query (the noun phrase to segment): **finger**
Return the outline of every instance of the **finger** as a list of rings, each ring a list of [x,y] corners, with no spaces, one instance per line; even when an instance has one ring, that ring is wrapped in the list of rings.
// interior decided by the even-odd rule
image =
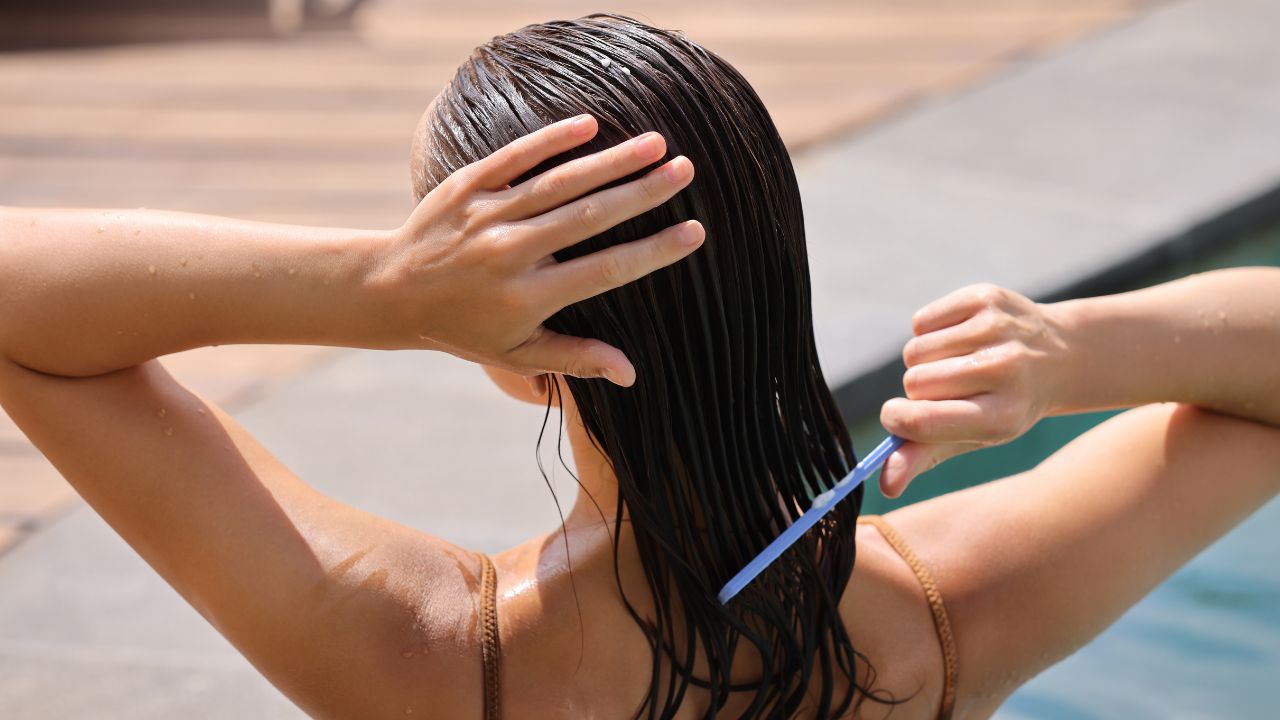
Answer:
[[[510,183],[521,175],[548,159],[584,143],[594,136],[598,128],[595,119],[589,115],[580,115],[547,126],[515,140],[486,157],[463,168],[454,174],[455,180],[470,189],[494,190]]]
[[[632,282],[656,270],[669,265],[687,256],[703,243],[706,234],[703,226],[695,219],[668,228],[647,238],[615,246],[565,262],[546,266],[541,272],[540,281],[546,304],[554,312],[564,307]]]
[[[879,486],[882,494],[891,499],[900,497],[914,479],[949,459],[977,448],[979,446],[967,444],[926,444],[907,442],[890,456],[880,475]]]
[[[680,156],[638,179],[624,185],[600,191],[547,213],[531,221],[537,228],[529,248],[539,258],[599,234],[626,220],[637,216],[665,202],[690,183],[694,173],[692,164],[685,156]]]
[[[903,362],[909,368],[943,359],[971,354],[989,342],[992,334],[989,328],[980,323],[981,314],[976,314],[959,324],[918,335],[907,342],[903,350]]]
[[[994,376],[994,365],[984,362],[981,354],[947,358],[915,366],[907,370],[903,378],[903,386],[909,400],[937,401],[968,398],[992,390],[997,380]]]
[[[886,430],[907,440],[932,443],[973,442],[985,441],[993,436],[995,429],[986,407],[990,396],[983,395],[972,398],[953,400],[911,400],[904,398],[892,398],[881,407],[881,422]]]
[[[960,289],[928,304],[916,312],[912,317],[913,333],[919,335],[936,331],[958,324],[970,318],[983,307],[993,304],[1002,289],[992,285],[972,285]]]
[[[638,171],[659,160],[666,151],[666,140],[656,132],[650,132],[589,156],[559,165],[519,185],[513,193],[513,199],[502,212],[507,220],[521,220],[530,218],[574,200],[603,185]]]
[[[540,327],[530,339],[508,354],[506,360],[514,365],[515,370],[525,372],[533,371],[542,374],[554,372],[581,378],[605,378],[618,385],[628,387],[634,384],[636,375],[634,368],[621,351],[602,341],[559,334],[544,327]]]

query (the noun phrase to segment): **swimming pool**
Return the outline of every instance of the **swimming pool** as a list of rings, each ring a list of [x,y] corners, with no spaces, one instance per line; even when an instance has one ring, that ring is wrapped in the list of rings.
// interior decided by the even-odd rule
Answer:
[[[1001,720],[1229,718],[1243,720],[1280,718],[1280,553],[1280,501],[1275,499],[1164,582],[1090,644],[1025,685],[995,715]],[[1014,443],[956,458],[918,479],[901,499],[891,502],[873,489],[867,492],[864,512],[879,513],[946,492],[1029,469],[1072,438],[1115,413],[1090,414],[1047,419]],[[1247,265],[1280,265],[1280,226],[1155,271],[1132,287],[1144,286],[1210,269]],[[884,434],[873,417],[852,426],[856,448],[866,453]]]

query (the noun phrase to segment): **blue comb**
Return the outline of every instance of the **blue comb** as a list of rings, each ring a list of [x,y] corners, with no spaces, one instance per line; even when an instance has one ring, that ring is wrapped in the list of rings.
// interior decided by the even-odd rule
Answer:
[[[891,454],[902,445],[903,439],[890,435],[858,463],[854,469],[831,489],[815,497],[811,507],[732,578],[728,581],[719,593],[718,598],[722,605],[726,604],[811,528],[829,511],[872,474],[879,469]]]

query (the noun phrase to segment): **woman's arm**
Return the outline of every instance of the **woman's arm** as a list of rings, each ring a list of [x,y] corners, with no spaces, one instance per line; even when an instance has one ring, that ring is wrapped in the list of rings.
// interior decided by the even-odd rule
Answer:
[[[916,475],[955,455],[1015,439],[1046,415],[1178,401],[1277,427],[1280,421],[1280,268],[1241,268],[1201,274],[1135,292],[1043,305],[1003,288],[986,285],[966,287],[922,308],[913,318],[914,337],[904,348],[906,398],[891,399],[882,409],[881,420],[887,429],[910,441],[887,462],[880,484],[885,493],[896,497]]]
[[[557,336],[541,329],[540,321],[566,304],[628,281],[690,253],[702,238],[696,224],[561,264],[547,260],[552,252],[661,202],[688,183],[693,169],[678,159],[640,180],[576,200],[596,186],[649,165],[663,154],[663,146],[633,142],[559,167],[514,188],[505,188],[511,177],[592,136],[565,122],[535,133],[453,176],[425,198],[403,229],[385,234],[289,227],[167,213],[0,210],[0,405],[95,511],[261,672],[314,718],[479,716],[481,672],[476,597],[481,565],[473,554],[416,530],[361,511],[318,493],[276,460],[227,414],[175,381],[154,356],[198,345],[237,342],[317,342],[340,345],[437,348],[527,372],[563,370],[591,376],[608,369],[625,385],[634,371],[617,350],[594,341]]]
[[[702,228],[691,221],[648,238],[559,265],[549,255],[662,203],[692,180],[692,167],[680,157],[636,181],[583,197],[594,188],[649,166],[666,152],[661,137],[651,134],[561,166],[510,189],[506,183],[543,161],[593,137],[595,122],[553,124],[458,172],[425,198],[402,228],[385,232],[299,227],[157,211],[68,211],[0,208],[0,354],[25,368],[60,376],[87,377],[133,366],[157,356],[204,345],[243,343],[317,344],[388,349],[437,349],[527,373],[557,371],[591,377],[611,374],[621,384],[630,384],[635,372],[621,352],[600,342],[557,336],[540,323],[563,306],[630,281],[688,255],[702,241]]]
[[[481,567],[475,555],[425,533],[354,508],[318,492],[286,468],[219,407],[177,383],[157,360],[86,379],[37,374],[0,358],[0,405],[89,505],[195,609],[281,691],[313,718],[401,717],[411,708],[414,717],[479,717],[481,683],[474,587],[478,587]]]
[[[1128,411],[1087,432],[1027,473],[944,495],[894,511],[887,516],[934,573],[951,620],[961,661],[955,719],[988,717],[1020,685],[1089,642],[1172,573],[1280,492],[1280,429],[1178,404],[1159,404]]]
[[[1057,414],[1175,401],[1200,406],[1225,414],[1280,427],[1280,268],[1239,268],[1205,273],[1130,293],[1062,302],[1045,308],[1063,329],[1063,340],[1070,353],[1049,410]]]
[[[50,375],[93,376],[129,367],[159,356],[201,346],[242,343],[369,345],[378,339],[367,320],[380,316],[370,279],[391,233],[280,225],[182,213],[142,210],[63,210],[0,208],[0,350],[14,362]]]
[[[986,717],[1019,685],[1093,638],[1167,576],[1280,492],[1280,295],[1280,270],[1240,269],[1204,274],[1133,293],[1042,306],[992,285],[966,288],[923,308],[913,319],[917,335],[905,348],[907,398],[888,402],[881,413],[887,429],[910,439],[881,483],[896,495],[914,475],[946,457],[1015,438],[1046,414],[1164,402],[1123,413],[1081,436],[1031,471],[899,509],[890,515],[925,562],[934,569],[955,630],[960,657],[957,717]]]

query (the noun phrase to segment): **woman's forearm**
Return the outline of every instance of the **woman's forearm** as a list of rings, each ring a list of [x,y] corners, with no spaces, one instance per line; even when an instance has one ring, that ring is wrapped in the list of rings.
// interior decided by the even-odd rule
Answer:
[[[1153,402],[1174,401],[1192,404],[1239,417],[1280,426],[1280,268],[1242,268],[1205,273],[1130,293],[1062,302],[1047,307],[1051,317],[1057,318],[1070,354],[1051,409],[1060,413],[1133,406]]]
[[[0,208],[0,353],[25,367],[51,374],[85,377],[131,366],[158,356],[204,345],[246,343],[362,345],[362,325],[377,314],[369,288],[377,251],[387,236],[376,232],[290,226],[180,213],[143,210],[63,210]]]
[[[656,163],[666,152],[665,140],[653,132],[558,166],[513,187],[520,175],[594,137],[598,126],[589,115],[550,124],[457,171],[424,196],[401,227],[386,232],[288,226],[178,213],[146,211],[0,209],[0,358],[48,374],[87,377],[133,366],[157,356],[202,345],[236,343],[316,344],[384,349],[432,349],[528,375],[554,372],[632,385],[636,371],[621,351],[599,340],[559,335],[541,322],[568,305],[631,282],[694,252],[703,240],[703,227],[691,219],[650,236],[558,263],[553,254],[664,203],[693,180],[693,167],[686,157],[675,158],[622,185],[609,185]]]

